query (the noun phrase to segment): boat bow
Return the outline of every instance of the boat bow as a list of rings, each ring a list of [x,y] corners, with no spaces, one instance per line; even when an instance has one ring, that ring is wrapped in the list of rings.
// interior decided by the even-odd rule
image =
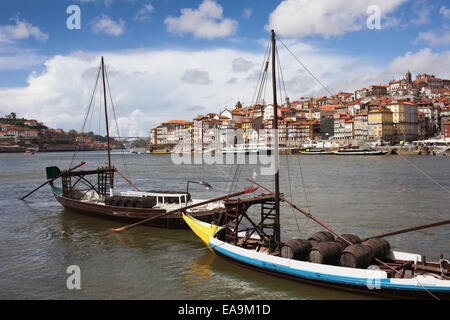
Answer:
[[[196,219],[189,215],[182,212],[182,216],[184,220],[187,224],[198,237],[214,252],[211,247],[210,244],[210,238],[215,236],[223,227],[218,226],[214,224],[212,224],[206,223]]]

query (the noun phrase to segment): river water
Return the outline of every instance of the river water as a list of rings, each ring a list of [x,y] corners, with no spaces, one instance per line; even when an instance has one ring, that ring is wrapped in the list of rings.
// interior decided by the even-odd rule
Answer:
[[[55,165],[67,170],[72,159],[72,153],[37,153],[33,156],[22,154],[0,154],[0,299],[286,299],[372,299],[367,296],[307,285],[249,270],[212,254],[190,230],[172,230],[140,226],[118,233],[109,233],[110,228],[123,226],[123,223],[80,214],[63,209],[53,197],[47,185],[23,201],[17,199],[45,181],[45,167]],[[450,215],[450,158],[426,156],[293,156],[280,156],[280,169],[281,190],[286,197],[339,232],[357,234],[361,238],[403,228],[448,219]],[[170,156],[121,153],[113,153],[112,159],[117,168],[141,189],[185,190],[187,180],[206,181],[214,187],[209,192],[198,185],[190,184],[189,190],[194,198],[208,198],[225,194],[231,190],[238,191],[250,185],[244,178],[249,177],[272,187],[272,177],[261,175],[260,165],[246,164],[238,166],[230,164],[218,165],[173,164]],[[425,254],[428,260],[436,260],[442,252],[448,259],[450,255],[450,226],[446,225],[387,238],[395,250]],[[321,229],[313,222],[283,204],[281,215],[283,239],[306,237]],[[84,168],[94,168],[99,165],[105,166],[105,152],[85,152],[77,154],[74,164],[83,160],[87,162]],[[81,271],[81,290],[68,290],[66,283],[68,278],[67,267],[77,264]],[[131,189],[126,182],[116,176],[117,190]],[[232,185],[234,175],[236,183]]]

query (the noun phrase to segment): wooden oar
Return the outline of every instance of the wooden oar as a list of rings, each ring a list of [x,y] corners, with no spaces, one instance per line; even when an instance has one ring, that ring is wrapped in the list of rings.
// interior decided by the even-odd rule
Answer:
[[[230,194],[216,198],[208,200],[187,206],[174,210],[168,211],[146,219],[140,221],[130,225],[119,228],[114,229],[114,228],[110,229],[110,232],[119,232],[138,225],[149,222],[167,215],[177,213],[189,209],[207,204],[213,202],[219,201],[224,199],[238,196],[256,191],[259,188],[250,188],[243,191]]]
[[[370,237],[364,239],[361,241],[365,241],[369,239],[376,238],[381,238],[395,235],[414,231],[432,227],[448,224],[450,224],[450,220],[446,220],[438,222],[424,225],[413,227],[408,228],[383,234]]]
[[[51,182],[52,182],[57,179],[61,177],[61,174],[59,174],[59,175],[53,178],[48,180],[24,196],[18,199],[23,200],[30,195],[42,187]],[[84,165],[86,162],[82,161],[84,162],[82,162],[76,166],[68,170],[68,171],[72,171]]]
[[[337,237],[344,241],[350,245],[354,244],[352,243],[343,237],[343,236],[336,232],[326,225],[319,220],[312,216],[311,214],[304,211],[280,195],[280,200],[281,200],[287,203],[295,209],[314,221],[326,229]],[[246,180],[250,182],[255,184],[268,192],[272,194],[274,194],[274,192],[253,180],[246,178]]]

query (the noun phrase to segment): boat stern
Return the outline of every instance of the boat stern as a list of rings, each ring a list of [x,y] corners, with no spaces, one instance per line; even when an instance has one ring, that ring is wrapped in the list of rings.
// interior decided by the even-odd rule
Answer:
[[[61,173],[60,169],[56,166],[52,166],[50,167],[46,167],[46,170],[47,180],[50,180],[55,178],[59,176]],[[53,193],[56,195],[62,195],[62,189],[55,186],[52,181],[49,184],[51,188]]]

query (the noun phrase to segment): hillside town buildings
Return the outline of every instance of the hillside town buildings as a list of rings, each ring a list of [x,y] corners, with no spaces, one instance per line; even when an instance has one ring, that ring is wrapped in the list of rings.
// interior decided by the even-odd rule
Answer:
[[[419,74],[414,81],[409,70],[403,79],[391,81],[387,84],[376,84],[351,92],[340,92],[330,97],[302,98],[291,101],[287,98],[278,108],[279,142],[281,146],[298,147],[309,143],[327,140],[342,146],[360,146],[371,143],[381,144],[395,144],[433,137],[448,139],[445,131],[450,121],[450,80],[442,79],[430,74]],[[233,110],[226,108],[218,114],[212,113],[198,116],[191,121],[171,120],[150,130],[149,145],[153,146],[177,144],[182,140],[187,145],[207,146],[212,143],[235,144],[239,141],[245,144],[271,143],[274,135],[269,132],[273,128],[274,109],[272,104],[258,104],[251,106],[243,106],[239,101]],[[226,136],[235,136],[231,140]]]
[[[103,150],[107,147],[104,141],[96,141],[93,132],[86,134],[79,134],[75,131],[64,132],[62,129],[57,129],[49,128],[42,123],[36,120],[20,119],[16,118],[15,112],[0,118],[0,152],[8,152],[8,150],[21,150],[20,148],[32,147],[34,149],[42,151],[56,151],[79,150]]]

